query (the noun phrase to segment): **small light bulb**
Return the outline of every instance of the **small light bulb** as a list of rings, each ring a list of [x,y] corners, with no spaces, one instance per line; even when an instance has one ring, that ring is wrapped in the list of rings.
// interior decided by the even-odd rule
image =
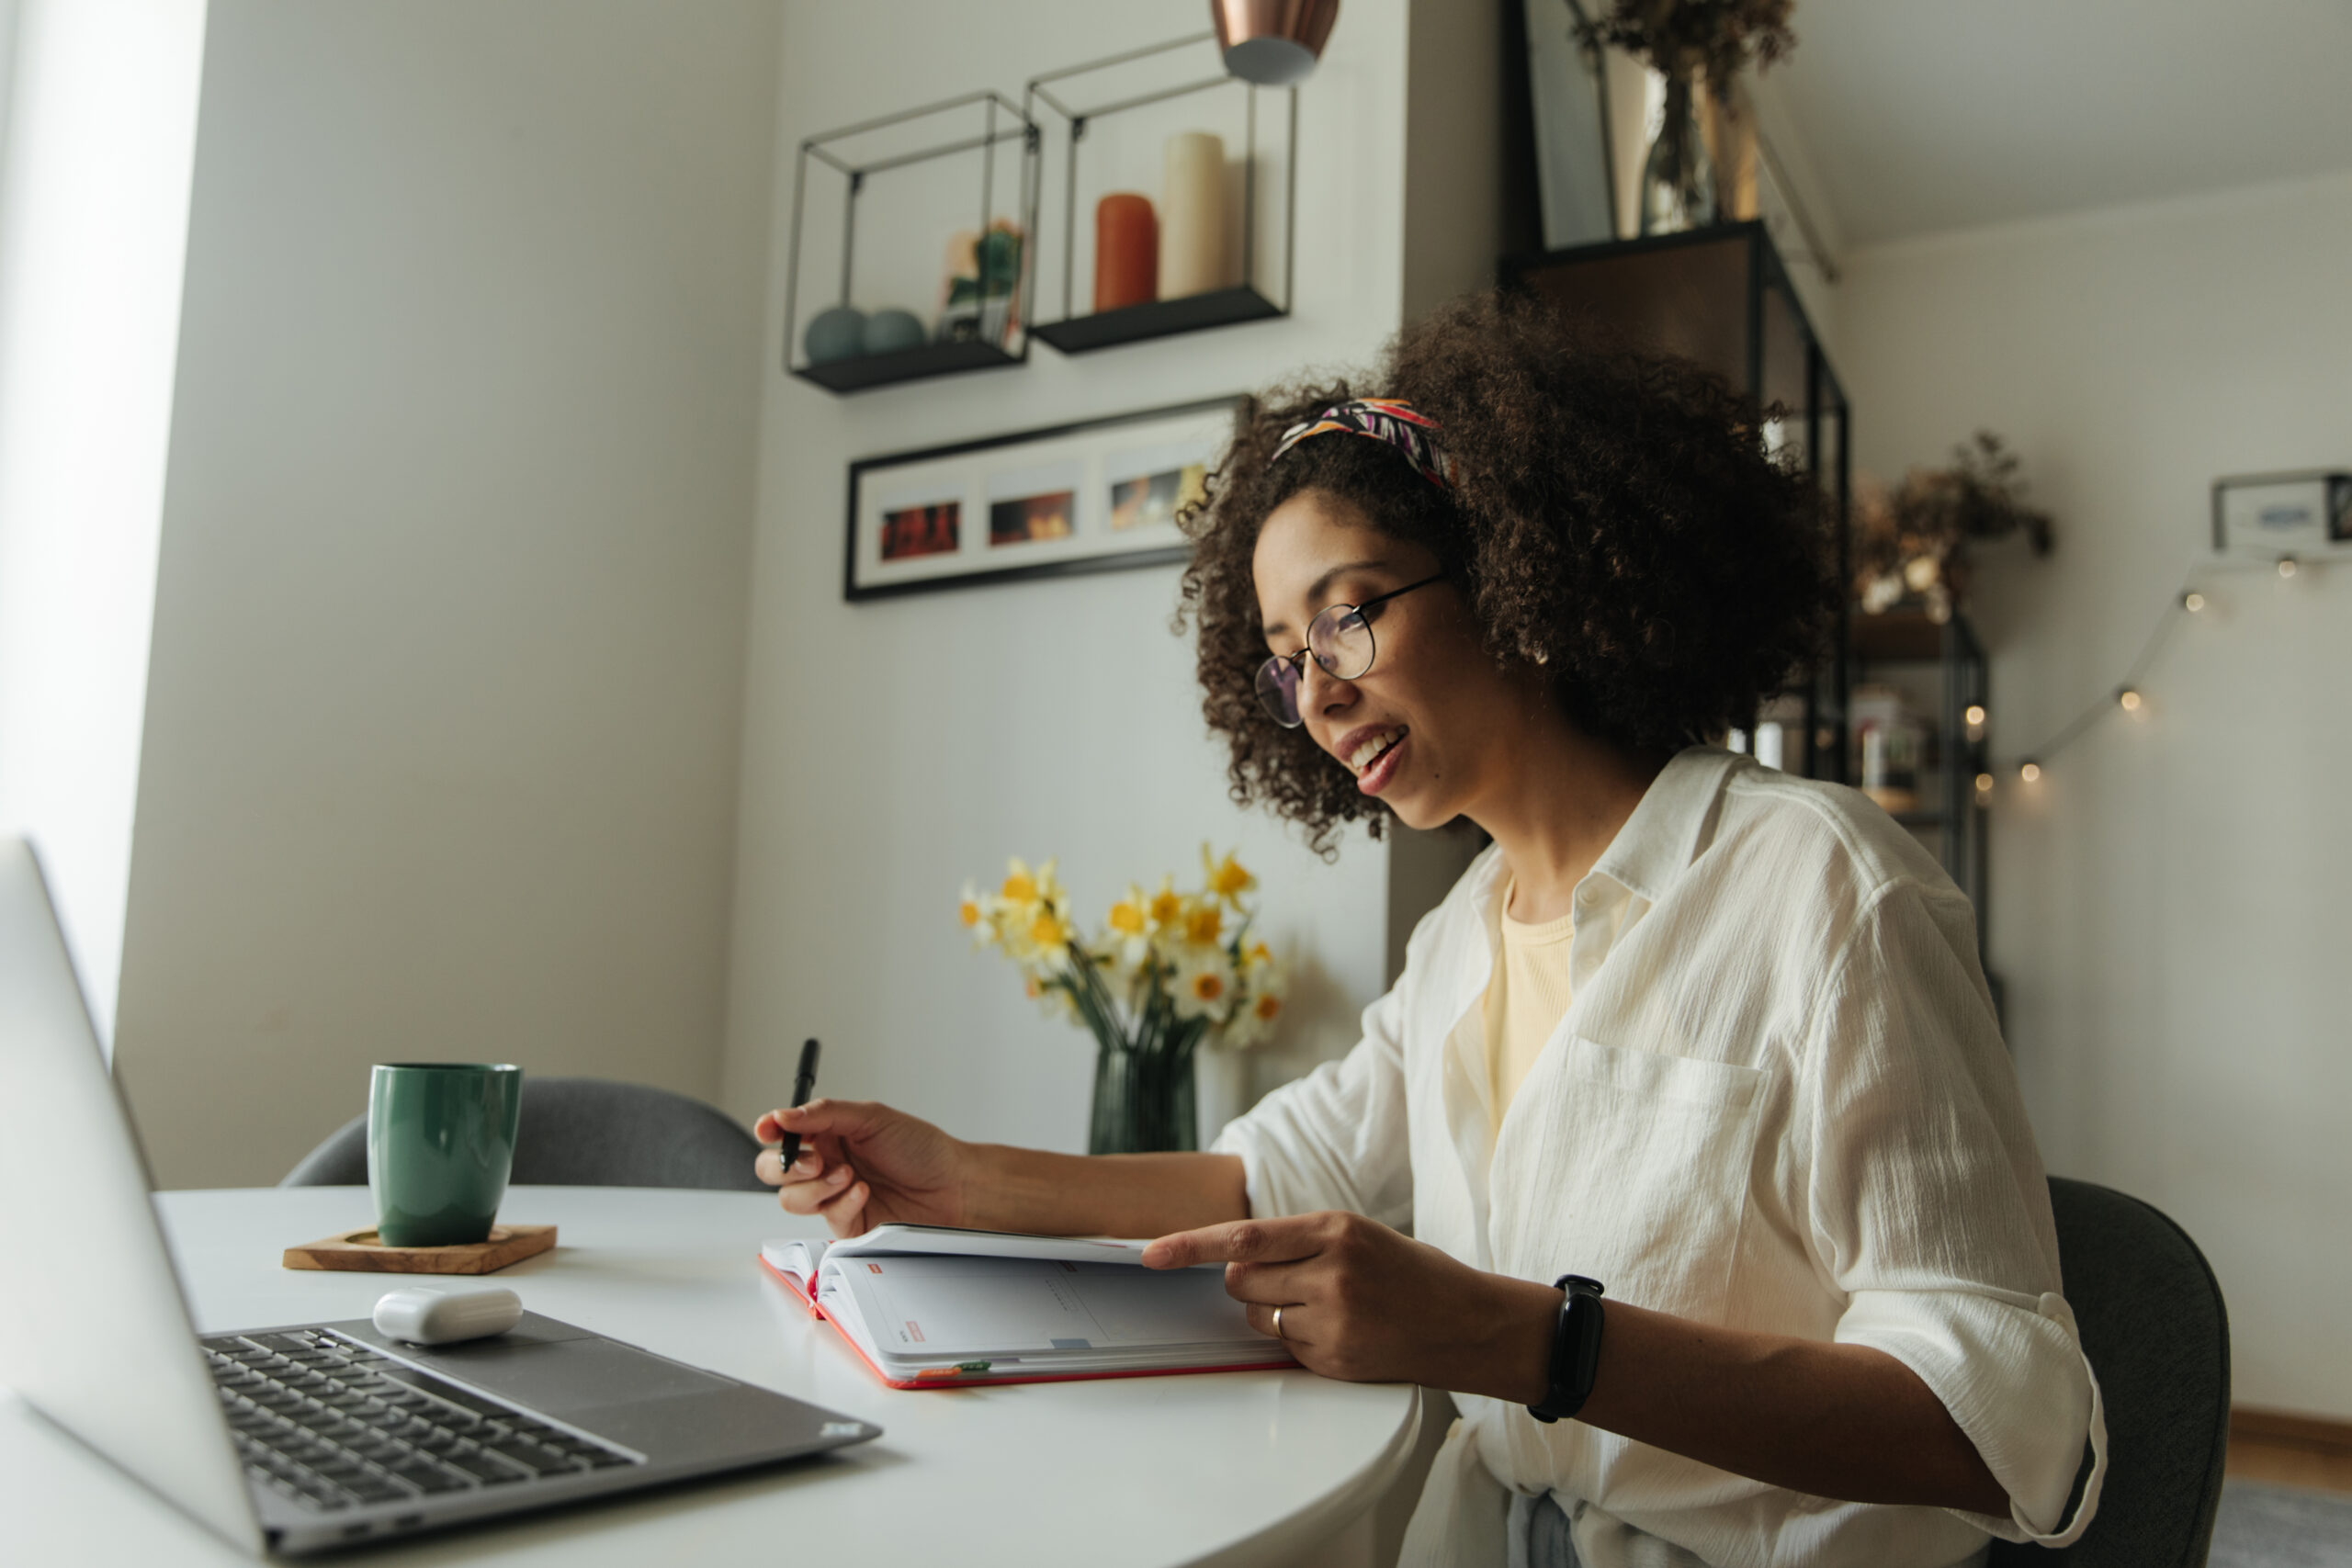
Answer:
[[[2038,762],[2027,761],[2020,766],[2019,776],[2022,781],[2029,784],[2038,781],[2041,775],[2041,770]]]
[[[1981,773],[1975,776],[1975,788],[1981,794],[1989,794],[1995,785],[1994,776],[1988,773]]]
[[[2289,557],[2280,558],[2278,564],[2278,575],[2283,579],[2291,579],[2297,574],[2298,563],[2294,558]]]
[[[1986,710],[1982,705],[1971,705],[1965,710],[1964,715],[1965,722],[1972,727],[1982,727],[1986,721]]]
[[[2192,614],[2199,612],[2206,606],[2206,597],[2200,592],[2192,590],[2184,593],[2181,603],[2184,609]]]
[[[2118,694],[2118,701],[2121,708],[2126,712],[2135,712],[2142,706],[2142,696],[2135,689],[2124,688]]]

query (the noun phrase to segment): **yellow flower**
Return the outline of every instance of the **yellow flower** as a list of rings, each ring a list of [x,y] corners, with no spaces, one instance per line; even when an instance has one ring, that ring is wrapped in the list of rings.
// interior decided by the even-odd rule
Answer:
[[[1172,926],[1182,918],[1184,911],[1185,900],[1172,890],[1172,876],[1164,876],[1161,886],[1150,898],[1147,911],[1155,927],[1165,928]]]
[[[967,929],[977,928],[980,924],[983,913],[978,896],[973,885],[967,881],[965,886],[959,904],[959,920]]]
[[[1111,906],[1106,920],[1106,931],[1102,948],[1104,958],[1125,971],[1141,966],[1149,954],[1148,899],[1140,886],[1130,885],[1127,897]]]
[[[1000,889],[1000,897],[1008,902],[1023,904],[1036,902],[1039,897],[1038,881],[1021,859],[1013,858],[1009,861],[1009,872]]]
[[[1040,907],[1030,919],[1023,933],[1034,961],[1051,969],[1057,969],[1070,961],[1069,944],[1075,933],[1072,925],[1047,908]]]
[[[1208,945],[1216,943],[1221,932],[1223,911],[1216,902],[1203,902],[1184,913],[1183,931],[1185,942],[1195,944]]]
[[[1239,897],[1256,886],[1256,878],[1238,863],[1233,853],[1229,852],[1220,861],[1216,858],[1209,844],[1203,842],[1202,856],[1206,874],[1206,892],[1210,896],[1238,908]]]
[[[1251,1015],[1262,1023],[1270,1023],[1280,1012],[1283,1004],[1282,998],[1272,993],[1265,993],[1258,997],[1250,1010]]]

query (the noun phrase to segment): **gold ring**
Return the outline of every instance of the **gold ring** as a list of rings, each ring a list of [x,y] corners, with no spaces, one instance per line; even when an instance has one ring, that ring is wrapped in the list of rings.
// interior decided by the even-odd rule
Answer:
[[[1283,1307],[1278,1306],[1273,1309],[1272,1319],[1272,1325],[1278,1338],[1286,1338],[1283,1333],[1282,1321]]]

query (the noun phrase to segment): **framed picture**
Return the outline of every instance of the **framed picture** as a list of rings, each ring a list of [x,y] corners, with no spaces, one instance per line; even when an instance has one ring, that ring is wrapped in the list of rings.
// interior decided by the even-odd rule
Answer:
[[[1018,579],[1182,561],[1190,550],[1175,523],[1180,508],[1204,494],[1205,473],[1231,435],[1235,396],[948,446],[860,459],[849,466],[845,597],[854,601]]]

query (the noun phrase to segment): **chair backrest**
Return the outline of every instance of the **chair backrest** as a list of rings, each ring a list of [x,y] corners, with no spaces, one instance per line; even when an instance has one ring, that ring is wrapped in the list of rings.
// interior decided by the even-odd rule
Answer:
[[[582,1077],[538,1077],[526,1074],[512,1181],[517,1184],[634,1186],[764,1190],[752,1170],[760,1146],[747,1131],[702,1100],[651,1087]],[[323,1140],[282,1179],[280,1186],[366,1184],[366,1118],[363,1113]]]
[[[2229,1337],[2224,1299],[2202,1254],[2181,1228],[2155,1208],[2111,1189],[2053,1177],[2050,1184],[2066,1297],[2077,1319],[2085,1352],[2101,1385],[2109,1439],[2109,1468],[2098,1513],[2076,1543],[2055,1551],[1994,1541],[1987,1568],[2200,1568],[2206,1562],[2222,1483],[2230,1399]]]

